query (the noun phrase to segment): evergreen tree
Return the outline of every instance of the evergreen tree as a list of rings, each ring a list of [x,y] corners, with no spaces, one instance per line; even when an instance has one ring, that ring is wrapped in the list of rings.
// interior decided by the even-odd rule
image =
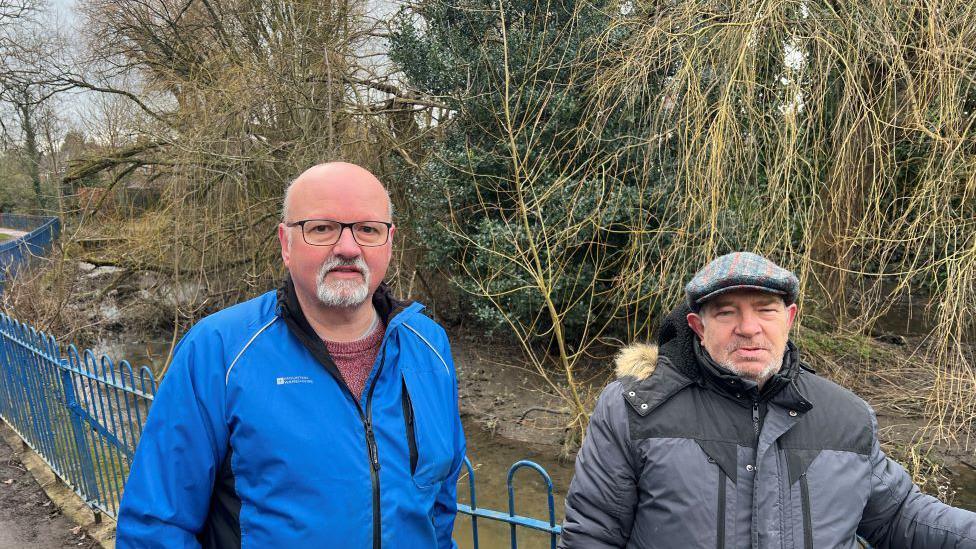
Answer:
[[[638,301],[646,281],[620,278],[646,250],[639,250],[640,234],[655,227],[654,196],[661,193],[659,156],[649,157],[636,138],[642,130],[641,100],[654,94],[643,92],[624,109],[595,102],[594,78],[606,43],[624,39],[626,33],[610,29],[620,4],[606,1],[502,2],[483,0],[427,0],[399,19],[391,39],[391,58],[400,65],[410,86],[448,106],[451,113],[440,122],[445,128],[414,183],[419,234],[430,249],[430,264],[447,267],[472,298],[470,305],[475,316],[490,327],[515,326],[518,336],[547,343],[560,335],[575,346],[614,326],[624,309]]]

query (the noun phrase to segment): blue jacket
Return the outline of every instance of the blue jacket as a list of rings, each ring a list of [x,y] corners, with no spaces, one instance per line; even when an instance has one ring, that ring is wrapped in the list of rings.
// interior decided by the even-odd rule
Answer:
[[[118,516],[117,547],[271,547],[414,548],[453,547],[451,536],[456,510],[456,481],[466,449],[458,408],[457,379],[444,329],[422,314],[420,303],[405,306],[393,300],[382,286],[372,300],[387,324],[382,347],[367,381],[360,405],[353,397],[320,339],[315,335],[301,311],[289,279],[284,288],[211,315],[195,325],[177,346],[171,366],[152,405],[128,478]]]

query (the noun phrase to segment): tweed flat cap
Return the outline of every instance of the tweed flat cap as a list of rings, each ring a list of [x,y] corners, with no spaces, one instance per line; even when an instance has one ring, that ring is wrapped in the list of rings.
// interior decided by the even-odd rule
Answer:
[[[772,293],[782,296],[787,305],[794,303],[798,297],[799,281],[794,274],[759,255],[747,252],[735,252],[717,258],[700,270],[685,287],[688,304],[693,311],[698,312],[703,304],[710,299],[727,292],[740,289],[749,289]]]

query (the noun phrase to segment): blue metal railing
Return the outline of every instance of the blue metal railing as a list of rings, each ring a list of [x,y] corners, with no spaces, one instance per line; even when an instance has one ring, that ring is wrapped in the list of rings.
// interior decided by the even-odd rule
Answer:
[[[50,249],[60,232],[60,220],[56,217],[22,215],[18,214],[0,213],[0,228],[7,228],[27,232],[27,234],[11,240],[0,242],[0,292],[2,292],[5,278],[14,274],[34,257],[40,256]]]
[[[465,465],[468,474],[469,496],[470,504],[458,504],[458,512],[471,516],[471,524],[474,549],[479,549],[478,522],[479,518],[503,522],[509,524],[511,545],[512,549],[518,547],[517,534],[517,528],[522,527],[549,533],[551,549],[555,549],[561,527],[555,523],[555,510],[553,492],[553,484],[551,478],[544,468],[531,461],[525,460],[518,461],[510,467],[507,477],[508,501],[508,514],[493,510],[478,508],[476,501],[475,475],[474,470],[469,460],[465,458]],[[515,495],[513,481],[515,473],[522,468],[534,469],[543,479],[547,485],[548,522],[528,517],[520,516],[515,513]]]
[[[136,373],[125,360],[116,365],[105,355],[98,359],[90,350],[80,353],[71,345],[63,356],[56,339],[0,313],[0,415],[64,482],[90,506],[115,517],[133,453],[138,442],[145,416],[156,390],[156,382],[150,370],[144,366]]]
[[[67,485],[93,509],[114,517],[117,513],[125,482],[147,413],[156,392],[157,384],[151,371],[145,366],[136,371],[124,360],[115,365],[107,356],[96,357],[89,349],[80,354],[72,344],[63,356],[55,338],[0,313],[0,415]],[[553,549],[561,530],[556,524],[552,480],[542,467],[530,461],[519,461],[510,468],[507,479],[509,506],[507,513],[477,507],[474,470],[466,457],[470,505],[458,503],[458,512],[471,516],[473,548],[479,549],[478,519],[499,521],[510,525],[512,549],[518,547],[516,530],[521,527],[549,533]],[[548,521],[515,514],[513,479],[517,471],[525,468],[535,470],[545,481],[548,492]]]
[[[34,215],[10,213],[0,212],[0,227],[11,229],[24,232],[30,232],[52,219],[57,219],[51,216],[38,216]]]

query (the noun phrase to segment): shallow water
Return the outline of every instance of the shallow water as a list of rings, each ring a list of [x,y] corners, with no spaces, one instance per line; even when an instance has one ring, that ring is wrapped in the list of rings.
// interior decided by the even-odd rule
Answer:
[[[128,361],[134,372],[138,372],[140,367],[146,366],[157,375],[167,361],[170,345],[170,340],[154,339],[140,341],[107,339],[100,339],[92,348],[93,353],[99,358],[103,353],[113,360],[116,364],[124,360]]]
[[[976,512],[976,470],[964,464],[961,463],[952,469],[953,475],[951,481],[951,489],[956,491],[952,501],[952,505],[975,512]],[[976,460],[967,460],[972,463]]]

